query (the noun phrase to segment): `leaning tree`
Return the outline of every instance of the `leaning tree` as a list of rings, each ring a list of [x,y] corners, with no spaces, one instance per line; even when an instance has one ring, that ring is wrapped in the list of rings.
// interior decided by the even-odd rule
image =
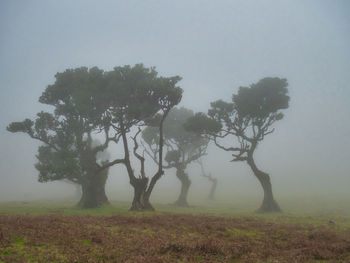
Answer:
[[[172,109],[164,123],[164,142],[167,152],[165,156],[165,161],[168,163],[163,168],[175,168],[177,177],[181,183],[181,190],[178,198],[174,204],[178,206],[188,206],[187,197],[191,182],[187,173],[185,172],[188,165],[202,156],[206,154],[206,150],[209,140],[192,132],[186,131],[183,125],[186,121],[186,120],[194,115],[192,110],[183,107]],[[142,136],[146,153],[157,163],[157,156],[159,149],[159,131],[153,127],[149,126],[143,131]]]
[[[60,180],[66,180],[82,186],[82,195],[78,205],[84,208],[90,208],[108,204],[108,200],[104,190],[107,178],[108,168],[117,163],[122,163],[121,159],[101,161],[98,155],[107,149],[109,142],[118,140],[116,135],[111,135],[109,126],[104,115],[104,109],[95,98],[101,96],[100,91],[105,84],[104,72],[95,67],[90,69],[83,67],[75,69],[70,69],[55,75],[56,80],[54,84],[47,87],[39,99],[39,102],[53,107],[53,112],[39,112],[35,120],[26,119],[21,122],[13,122],[6,128],[11,132],[24,132],[34,139],[41,141],[43,145],[39,146],[37,157],[38,161],[35,166],[39,173],[39,181],[44,182]],[[93,138],[97,132],[104,134],[104,144],[95,144]]]
[[[141,63],[132,67],[128,66],[122,67],[117,67],[106,75],[106,93],[109,96],[102,99],[108,118],[108,122],[116,133],[118,139],[121,138],[123,144],[124,152],[123,164],[125,165],[129,178],[131,184],[134,189],[134,195],[132,203],[131,210],[135,210],[154,209],[150,202],[150,197],[156,182],[160,179],[163,174],[163,124],[170,110],[179,103],[182,97],[182,89],[176,86],[181,79],[179,76],[171,77],[159,77],[154,68],[145,68]],[[137,138],[141,131],[141,127],[145,126],[146,124],[155,127],[159,132],[158,144],[160,144],[157,159],[159,160],[157,170],[151,178],[145,174],[145,158],[137,152],[139,146],[137,140]],[[130,150],[128,138],[130,136],[134,143],[133,154],[140,163],[141,169],[140,174],[136,175],[130,154]]]
[[[259,181],[264,191],[264,196],[262,204],[258,211],[263,212],[276,212],[280,211],[280,207],[274,199],[269,175],[259,169],[256,165],[254,158],[254,154],[258,145],[266,136],[274,131],[273,124],[283,118],[282,110],[289,107],[289,99],[286,79],[274,78],[265,78],[249,87],[240,87],[238,93],[233,95],[232,102],[226,102],[219,100],[211,103],[211,108],[208,112],[208,116],[199,112],[185,124],[187,129],[208,135],[220,149],[232,152],[233,161],[246,161],[256,177]],[[222,139],[232,136],[235,142],[231,147],[224,145]]]

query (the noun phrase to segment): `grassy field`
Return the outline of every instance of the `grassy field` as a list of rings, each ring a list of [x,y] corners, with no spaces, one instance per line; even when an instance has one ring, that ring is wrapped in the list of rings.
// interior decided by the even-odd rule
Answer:
[[[284,213],[272,214],[259,214],[249,211],[244,207],[214,204],[198,204],[188,208],[178,208],[171,205],[155,204],[157,212],[128,212],[129,202],[114,202],[109,206],[86,210],[75,208],[73,202],[8,202],[0,204],[0,262],[350,262],[350,218],[345,204],[341,204],[335,209],[331,206],[328,211],[323,204],[322,209],[316,209],[314,204],[312,209],[302,208],[296,204],[286,202],[283,207],[287,208]]]

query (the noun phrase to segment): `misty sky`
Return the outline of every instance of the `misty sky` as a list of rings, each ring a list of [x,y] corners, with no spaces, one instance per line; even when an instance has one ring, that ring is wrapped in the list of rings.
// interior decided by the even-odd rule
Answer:
[[[311,189],[325,195],[335,191],[350,196],[350,105],[350,1],[331,0],[239,1],[209,1],[167,0],[130,1],[46,0],[36,1],[4,0],[0,2],[0,169],[0,200],[40,197],[40,193],[50,193],[59,184],[59,193],[67,187],[59,183],[37,184],[37,173],[33,165],[38,143],[23,134],[13,134],[6,131],[6,126],[11,122],[34,117],[37,111],[50,109],[38,103],[38,99],[47,85],[53,83],[55,74],[68,68],[97,66],[107,71],[126,64],[143,63],[147,66],[155,66],[162,76],[180,75],[184,79],[179,83],[185,91],[181,105],[199,111],[207,111],[210,102],[219,99],[229,100],[238,87],[251,84],[266,76],[288,78],[291,101],[289,109],[285,111],[285,118],[276,125],[276,131],[262,142],[256,153],[257,162],[261,169],[270,173],[275,190],[279,194],[289,190],[300,194]],[[243,164],[230,163],[230,154],[211,147],[206,159],[206,166],[222,180],[222,188],[229,192],[241,183],[246,191],[262,191],[250,170]],[[113,168],[118,174],[113,176],[108,187],[117,193],[125,188],[129,191],[126,171],[121,168]],[[171,176],[161,179],[159,187],[168,187],[178,193],[178,182]]]

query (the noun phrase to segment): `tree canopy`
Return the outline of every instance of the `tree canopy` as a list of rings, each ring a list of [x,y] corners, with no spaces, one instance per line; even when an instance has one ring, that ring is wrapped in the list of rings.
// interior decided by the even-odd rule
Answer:
[[[163,174],[163,124],[170,110],[179,103],[182,97],[182,89],[176,85],[182,79],[178,76],[168,77],[158,77],[157,73],[154,68],[144,68],[142,64],[133,66],[117,67],[106,75],[108,82],[106,89],[105,94],[109,94],[108,98],[104,99],[105,115],[107,122],[115,133],[115,137],[118,141],[121,137],[124,149],[124,154],[123,163],[126,167],[130,182],[134,189],[134,198],[131,210],[153,209],[149,201],[149,198],[156,183]],[[135,156],[141,163],[141,177],[136,176],[130,156],[129,144],[127,135],[132,132],[132,128],[139,128],[147,124],[151,125],[159,131],[158,169],[152,177],[150,181],[144,170],[144,165],[145,159],[137,153],[138,145],[137,140],[138,132],[132,137],[135,145],[133,152]]]

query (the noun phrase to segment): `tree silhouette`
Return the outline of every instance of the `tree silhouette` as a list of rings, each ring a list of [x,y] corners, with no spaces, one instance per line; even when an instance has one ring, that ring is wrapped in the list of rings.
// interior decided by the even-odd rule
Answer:
[[[117,67],[107,75],[107,91],[108,97],[103,98],[103,104],[106,109],[106,113],[109,118],[109,122],[111,126],[123,143],[124,153],[123,163],[126,167],[130,183],[134,189],[134,196],[130,210],[154,209],[150,202],[150,197],[156,183],[163,174],[163,124],[170,110],[179,103],[182,97],[182,89],[176,86],[177,82],[182,79],[178,76],[166,78],[157,76],[157,73],[154,68],[146,68],[141,64],[131,67],[127,66],[123,67]],[[158,169],[151,178],[150,182],[144,168],[145,158],[137,153],[138,147],[137,138],[141,131],[141,127],[147,125],[151,125],[157,129],[159,133]],[[128,138],[129,133],[134,142],[134,147],[133,152],[135,156],[141,164],[141,171],[139,176],[134,175],[136,174],[131,161]],[[132,137],[133,128],[137,128],[137,132]]]
[[[217,184],[217,178],[214,178],[211,173],[206,173],[204,167],[203,163],[201,159],[198,159],[198,163],[200,164],[201,170],[201,176],[208,179],[211,183],[212,184],[210,190],[208,197],[209,200],[215,200],[215,195]]]
[[[193,116],[193,111],[183,107],[181,108],[176,108],[172,109],[164,123],[164,143],[167,150],[165,157],[167,164],[164,168],[175,168],[177,177],[181,183],[181,191],[175,205],[182,206],[188,206],[187,197],[191,182],[188,175],[185,171],[188,165],[202,156],[206,154],[206,150],[209,140],[192,132],[186,131],[183,125],[187,119]],[[158,130],[148,126],[142,133],[142,137],[145,142],[145,149],[149,156],[151,156],[153,160],[157,161],[156,157],[159,150],[159,146],[158,142],[159,134]]]
[[[105,185],[107,178],[108,168],[113,165],[124,161],[118,158],[112,161],[105,160],[101,162],[97,155],[106,150],[110,141],[116,141],[116,137],[109,134],[109,127],[104,124],[103,110],[94,98],[104,84],[104,72],[95,67],[90,70],[84,67],[75,69],[70,69],[55,75],[56,80],[54,84],[48,86],[40,97],[39,102],[54,107],[53,113],[45,112],[38,113],[35,120],[26,119],[21,122],[13,122],[6,128],[11,132],[24,132],[32,138],[44,143],[39,147],[37,157],[38,161],[35,166],[39,173],[39,182],[45,182],[59,180],[68,180],[82,186],[82,195],[79,205],[84,208],[98,207],[109,202],[105,193]],[[102,131],[105,133],[105,143],[94,145],[93,135]]]
[[[154,68],[146,68],[141,64],[131,66],[115,67],[113,71],[105,72],[95,67],[90,69],[84,68],[71,69],[61,73],[57,73],[55,83],[47,87],[40,98],[40,102],[54,107],[53,113],[40,112],[34,121],[27,119],[21,122],[12,122],[7,129],[12,132],[23,132],[44,143],[38,151],[36,168],[39,172],[39,181],[44,182],[64,179],[82,185],[82,196],[79,205],[85,208],[98,206],[109,203],[104,190],[107,177],[107,169],[113,165],[121,163],[126,166],[130,181],[135,190],[134,200],[131,209],[135,210],[144,209],[153,209],[149,201],[151,193],[157,181],[163,173],[163,123],[172,107],[180,102],[183,90],[175,85],[181,78],[177,76],[168,78],[158,77]],[[159,130],[159,162],[158,169],[148,185],[148,179],[143,171],[140,177],[136,177],[131,164],[127,136],[133,127],[139,127],[152,122]],[[107,149],[111,142],[118,143],[122,139],[125,157],[112,160],[99,160],[98,156]],[[104,137],[104,143],[93,145],[94,138],[97,134]],[[137,156],[137,143],[133,153]],[[134,138],[135,143],[139,131]]]
[[[186,128],[196,132],[206,134],[221,149],[232,152],[233,161],[246,161],[256,177],[259,181],[264,191],[264,198],[261,206],[258,211],[263,212],[276,212],[280,211],[280,207],[274,199],[269,175],[258,168],[254,160],[254,153],[258,145],[266,136],[274,131],[273,124],[283,118],[282,110],[289,107],[289,99],[286,79],[274,78],[265,78],[254,84],[249,87],[240,87],[238,93],[233,95],[232,102],[226,102],[219,100],[211,103],[211,108],[208,112],[208,116],[202,113],[198,113],[185,124]],[[231,147],[224,145],[221,139],[233,136],[233,144]]]

